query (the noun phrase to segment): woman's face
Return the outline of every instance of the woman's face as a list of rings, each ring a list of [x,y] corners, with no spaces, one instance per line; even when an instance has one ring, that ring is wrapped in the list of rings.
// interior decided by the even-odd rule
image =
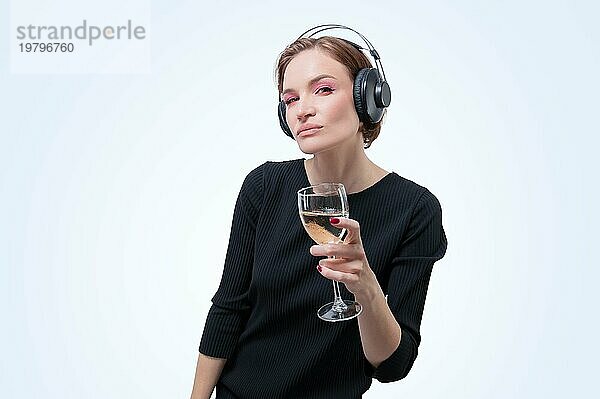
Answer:
[[[323,52],[311,48],[296,55],[288,65],[284,74],[282,99],[286,104],[286,120],[300,148],[304,153],[313,154],[332,149],[346,143],[362,142],[362,136],[358,131],[360,122],[353,103],[353,83],[346,67]]]

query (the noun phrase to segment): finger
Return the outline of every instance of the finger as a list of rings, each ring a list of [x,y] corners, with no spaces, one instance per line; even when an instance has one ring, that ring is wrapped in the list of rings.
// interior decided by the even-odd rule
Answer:
[[[318,269],[321,274],[325,277],[331,280],[334,280],[339,282],[351,284],[359,282],[359,277],[355,274],[338,271],[327,268],[328,267],[319,266]]]
[[[324,256],[348,259],[360,259],[364,257],[364,251],[361,244],[344,244],[340,243],[338,244],[333,244],[313,245],[310,249],[310,253],[314,256]]]
[[[353,219],[349,218],[338,217],[336,218],[330,218],[330,223],[334,226],[338,228],[344,228],[347,230],[347,234],[345,238],[344,237],[344,242],[349,244],[361,242],[360,230],[360,226],[359,222]]]
[[[323,267],[327,267],[329,269],[346,273],[358,274],[362,271],[363,267],[363,263],[358,260],[348,261],[344,259],[321,259],[318,264]]]

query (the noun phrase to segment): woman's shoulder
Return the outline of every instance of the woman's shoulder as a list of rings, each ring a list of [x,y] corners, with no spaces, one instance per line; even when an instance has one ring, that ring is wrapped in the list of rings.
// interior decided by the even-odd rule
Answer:
[[[437,208],[441,206],[437,196],[427,187],[423,184],[392,171],[385,177],[387,184],[381,185],[381,191],[377,192],[381,197],[385,197],[388,208],[393,208],[395,203],[401,209],[409,209],[411,213],[422,207]]]
[[[399,194],[412,196],[419,196],[423,194],[427,189],[426,187],[394,171],[392,171],[385,177],[388,178],[390,183],[387,187],[391,190],[395,191]]]
[[[287,160],[269,160],[260,165],[255,169],[261,173],[265,184],[278,184],[282,182],[293,180],[300,177],[304,170],[303,158]]]
[[[250,173],[254,173],[277,172],[282,173],[288,172],[292,170],[302,163],[304,161],[303,157],[298,159],[276,161],[272,160],[268,160],[255,167]]]
[[[299,157],[298,159],[286,160],[271,160],[267,161],[263,164],[270,172],[275,173],[288,173],[295,172],[299,165],[303,165],[304,159]]]
[[[303,158],[298,159],[279,161],[268,160],[255,167],[247,173],[245,181],[255,186],[260,186],[262,188],[266,185],[283,181],[289,180],[291,176],[297,176],[303,170],[299,167],[303,167]]]

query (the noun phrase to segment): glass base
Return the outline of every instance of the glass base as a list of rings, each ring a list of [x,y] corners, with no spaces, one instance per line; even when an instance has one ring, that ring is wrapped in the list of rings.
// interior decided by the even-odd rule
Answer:
[[[333,322],[350,320],[358,316],[362,311],[362,306],[357,302],[349,300],[342,301],[347,305],[347,309],[342,312],[338,312],[332,309],[333,305],[333,302],[324,305],[318,310],[317,314],[320,319],[326,321]]]

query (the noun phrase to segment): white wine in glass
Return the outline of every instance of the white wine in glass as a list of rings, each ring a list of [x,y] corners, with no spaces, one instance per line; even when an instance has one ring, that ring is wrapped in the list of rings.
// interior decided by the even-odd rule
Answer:
[[[347,218],[349,216],[348,212],[340,212],[336,210],[325,210],[321,212],[313,212],[309,211],[301,212],[301,218],[304,226],[307,232],[312,239],[319,244],[338,243],[342,241],[342,238],[345,232],[345,229],[333,226],[330,222],[330,218],[335,217],[343,217]]]
[[[323,183],[304,188],[298,191],[298,207],[301,220],[305,229],[311,238],[318,244],[341,243],[346,230],[335,226],[330,223],[330,217],[349,217],[348,202],[344,186],[340,183]],[[317,313],[318,317],[326,321],[335,322],[353,319],[361,313],[362,309],[361,305],[353,300],[342,300],[338,282],[333,279],[334,293],[334,301],[322,306]]]

